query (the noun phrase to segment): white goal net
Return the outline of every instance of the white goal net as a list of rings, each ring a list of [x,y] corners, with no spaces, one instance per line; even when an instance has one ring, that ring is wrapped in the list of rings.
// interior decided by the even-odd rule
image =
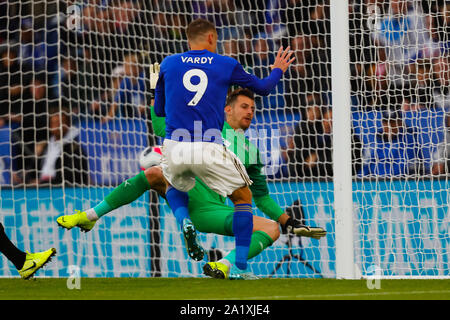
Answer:
[[[194,18],[205,18],[215,23],[218,33],[218,53],[234,57],[250,72],[262,78],[268,75],[278,48],[290,46],[296,60],[270,95],[266,97],[256,96],[256,109],[252,124],[245,134],[260,150],[270,195],[285,211],[306,224],[326,228],[327,236],[318,240],[281,233],[280,238],[250,262],[251,271],[262,277],[336,277],[336,246],[333,171],[333,112],[338,108],[351,108],[354,265],[357,276],[369,276],[379,271],[384,276],[449,276],[450,68],[449,40],[450,6],[446,0],[349,0],[349,22],[350,38],[350,80],[351,105],[332,105],[330,0],[192,0],[174,1],[152,0],[12,1],[0,2],[0,220],[11,239],[23,250],[41,251],[54,246],[59,253],[41,275],[52,277],[67,277],[71,266],[78,266],[83,277],[201,277],[203,262],[195,262],[187,256],[179,226],[165,201],[150,191],[134,202],[104,216],[89,233],[59,229],[55,221],[58,216],[93,207],[123,181],[140,173],[139,154],[146,147],[163,143],[156,135],[150,117],[151,97],[148,84],[148,65],[169,55],[189,50],[184,29]],[[234,238],[201,233],[200,241],[208,253],[206,260],[217,260],[234,248]],[[6,259],[0,258],[0,276],[16,276],[15,269]],[[255,207],[255,214],[266,216]]]

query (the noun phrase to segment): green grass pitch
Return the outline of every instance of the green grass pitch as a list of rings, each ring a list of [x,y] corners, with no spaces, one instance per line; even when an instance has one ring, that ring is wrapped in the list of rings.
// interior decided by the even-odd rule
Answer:
[[[80,278],[80,289],[68,290],[66,278],[38,278],[28,281],[17,278],[1,278],[0,283],[0,300],[30,299],[35,300],[45,299],[58,300],[165,300],[330,300],[429,300],[450,300],[450,280],[380,280],[380,289],[368,289],[366,280],[305,279],[268,279],[240,281],[235,281],[201,278]]]

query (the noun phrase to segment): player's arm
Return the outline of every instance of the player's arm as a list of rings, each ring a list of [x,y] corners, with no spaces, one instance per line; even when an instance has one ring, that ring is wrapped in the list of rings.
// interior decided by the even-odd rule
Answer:
[[[258,151],[258,163],[250,166],[246,169],[253,184],[250,186],[256,207],[273,220],[279,222],[283,228],[297,235],[319,239],[325,236],[327,233],[322,227],[314,227],[303,225],[300,221],[289,216],[270,195],[267,184],[266,177],[262,172],[263,165],[260,160],[260,156]]]
[[[165,117],[161,117],[156,114],[155,109],[155,101],[153,106],[150,106],[150,110],[151,120],[153,128],[155,135],[161,137],[165,137],[166,131],[165,133],[166,126],[165,121]],[[160,67],[159,63],[154,63],[150,65],[149,72],[149,78],[150,92],[153,98],[155,98],[155,94],[158,83],[160,72]],[[162,93],[160,91],[159,95]]]
[[[283,215],[284,211],[276,202],[270,195],[267,184],[266,177],[262,172],[263,166],[259,161],[257,164],[250,165],[247,169],[247,172],[250,178],[253,182],[250,187],[256,207],[273,220],[278,221],[281,215]]]
[[[264,165],[262,163],[259,151],[258,149],[257,154],[257,163],[249,165],[246,169],[248,174],[250,178],[253,182],[250,187],[252,194],[256,207],[273,220],[278,221],[280,217],[284,212],[284,211],[275,201],[270,195],[265,174],[262,173]]]
[[[150,106],[151,114],[151,120],[153,128],[155,135],[161,137],[165,137],[166,133],[165,129],[166,129],[165,117],[160,117],[156,115],[154,106]]]
[[[165,111],[165,97],[164,80],[162,72],[160,72],[159,75],[158,79],[156,83],[155,90],[154,111],[156,116],[160,117],[164,117],[166,116]]]
[[[293,52],[290,52],[290,47],[288,47],[283,52],[283,46],[279,49],[273,65],[270,66],[272,70],[269,76],[265,78],[260,79],[254,75],[247,73],[243,68],[241,64],[237,63],[233,71],[231,79],[233,83],[250,89],[256,93],[262,95],[268,95],[275,87],[281,78],[283,74],[287,69],[291,63],[295,60],[295,58],[289,59]]]
[[[235,67],[232,74],[232,83],[250,89],[257,94],[266,96],[273,90],[281,78],[282,72],[280,68],[273,69],[269,76],[265,78],[261,79],[252,74],[247,73],[243,68],[241,64],[238,63]]]

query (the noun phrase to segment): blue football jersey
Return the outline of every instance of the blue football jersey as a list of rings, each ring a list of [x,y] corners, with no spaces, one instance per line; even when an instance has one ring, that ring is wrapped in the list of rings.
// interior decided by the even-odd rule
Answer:
[[[257,94],[266,95],[270,93],[282,76],[282,69],[274,69],[268,77],[261,79],[246,72],[238,61],[230,57],[224,56],[205,50],[193,50],[180,54],[176,54],[168,57],[162,62],[158,81],[155,93],[155,115],[166,117],[166,138],[181,141],[202,141],[222,143],[222,137],[221,133],[225,118],[224,110],[227,93],[230,85],[237,85],[251,89]]]

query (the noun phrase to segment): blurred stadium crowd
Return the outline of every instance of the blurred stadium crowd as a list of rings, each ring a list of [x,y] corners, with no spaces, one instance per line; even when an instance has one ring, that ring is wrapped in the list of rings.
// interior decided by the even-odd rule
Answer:
[[[297,59],[273,94],[256,100],[256,122],[270,125],[277,124],[284,134],[277,152],[281,165],[274,178],[332,178],[332,137],[330,23],[329,0],[206,0],[178,1],[87,0],[80,1],[0,1],[0,156],[11,153],[11,162],[4,161],[2,169],[9,168],[13,173],[7,184],[89,184],[89,166],[85,150],[79,145],[76,127],[85,121],[97,121],[104,124],[115,119],[150,119],[149,103],[151,98],[147,89],[146,67],[150,62],[161,61],[166,55],[189,50],[183,30],[191,20],[200,17],[215,21],[219,35],[219,53],[235,57],[251,72],[260,77],[268,76],[276,48],[290,45]],[[354,176],[359,177],[449,176],[450,147],[450,61],[449,46],[450,2],[443,0],[350,0],[350,45],[352,106],[353,120],[353,140]],[[149,144],[156,143],[148,120]]]

